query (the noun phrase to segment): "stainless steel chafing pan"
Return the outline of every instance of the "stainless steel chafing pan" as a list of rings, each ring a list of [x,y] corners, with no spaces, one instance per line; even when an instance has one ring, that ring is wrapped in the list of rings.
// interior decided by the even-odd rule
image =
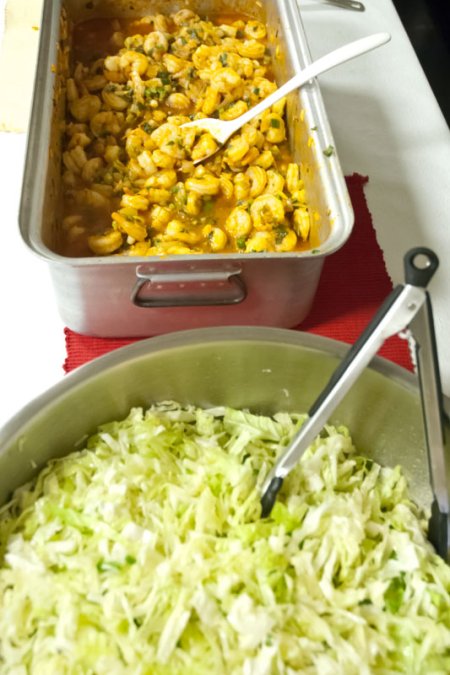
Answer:
[[[64,71],[69,54],[65,45],[70,43],[71,26],[90,17],[139,16],[160,11],[167,13],[188,6],[202,15],[212,15],[218,11],[239,11],[264,20],[267,25],[277,81],[284,82],[311,59],[296,0],[222,0],[163,1],[153,0],[130,2],[58,0],[44,0],[40,47],[19,219],[22,236],[29,248],[49,264],[61,317],[68,327],[81,333],[103,336],[147,336],[181,329],[214,325],[259,324],[289,328],[302,322],[312,305],[324,260],[344,244],[353,227],[353,212],[337,155],[323,152],[334,143],[317,83],[311,83],[289,97],[287,111],[290,143],[294,158],[306,167],[305,184],[311,208],[320,215],[320,244],[316,249],[299,253],[211,254],[137,258],[111,257],[71,258],[56,254],[60,212],[61,121],[64,115]]]

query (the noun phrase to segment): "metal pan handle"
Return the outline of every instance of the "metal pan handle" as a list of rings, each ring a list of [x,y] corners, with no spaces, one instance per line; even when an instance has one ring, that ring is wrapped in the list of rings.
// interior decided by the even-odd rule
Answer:
[[[137,279],[131,293],[131,300],[137,307],[145,308],[234,305],[242,302],[247,297],[247,290],[239,269],[212,270],[175,271],[163,273],[156,271],[146,271],[138,266],[136,273]]]

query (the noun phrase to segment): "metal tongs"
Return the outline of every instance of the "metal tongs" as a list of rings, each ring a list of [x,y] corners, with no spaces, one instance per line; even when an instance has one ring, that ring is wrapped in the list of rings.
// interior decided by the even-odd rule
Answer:
[[[294,437],[290,445],[277,462],[265,481],[262,491],[262,518],[270,514],[284,479],[301,458],[305,451],[322,429],[331,414],[387,338],[407,329],[414,346],[419,380],[431,485],[434,499],[432,504],[428,535],[438,554],[445,560],[450,561],[450,500],[447,479],[446,452],[444,443],[443,404],[430,297],[426,289],[439,264],[436,254],[427,248],[413,248],[404,256],[405,284],[400,284],[393,289],[362,334],[358,338],[334,372],[329,381],[310,409],[308,418]]]

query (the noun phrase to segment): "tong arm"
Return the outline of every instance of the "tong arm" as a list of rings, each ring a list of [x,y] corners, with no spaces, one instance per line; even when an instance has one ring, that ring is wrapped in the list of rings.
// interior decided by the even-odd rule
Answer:
[[[412,322],[410,328],[414,343],[423,415],[430,479],[434,499],[429,522],[429,539],[444,560],[450,561],[450,496],[449,492],[450,480],[449,469],[450,458],[445,444],[443,400],[437,356],[437,350],[431,302],[427,293],[426,301]]]
[[[263,486],[263,512],[264,510],[264,496],[272,485],[272,493],[276,481],[279,490],[282,480],[298,462],[308,447],[324,426],[332,413],[364,369],[370,362],[386,339],[406,328],[424,303],[426,298],[425,289],[409,284],[397,286],[387,298],[367,327],[350,349],[332,375],[328,383],[310,409],[308,418],[294,437],[286,452],[281,456],[269,474]]]

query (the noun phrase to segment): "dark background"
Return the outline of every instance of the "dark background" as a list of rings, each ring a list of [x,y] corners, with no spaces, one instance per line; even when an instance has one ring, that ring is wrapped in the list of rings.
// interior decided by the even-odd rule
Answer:
[[[450,126],[450,0],[393,0],[395,6],[431,86],[449,126]]]

